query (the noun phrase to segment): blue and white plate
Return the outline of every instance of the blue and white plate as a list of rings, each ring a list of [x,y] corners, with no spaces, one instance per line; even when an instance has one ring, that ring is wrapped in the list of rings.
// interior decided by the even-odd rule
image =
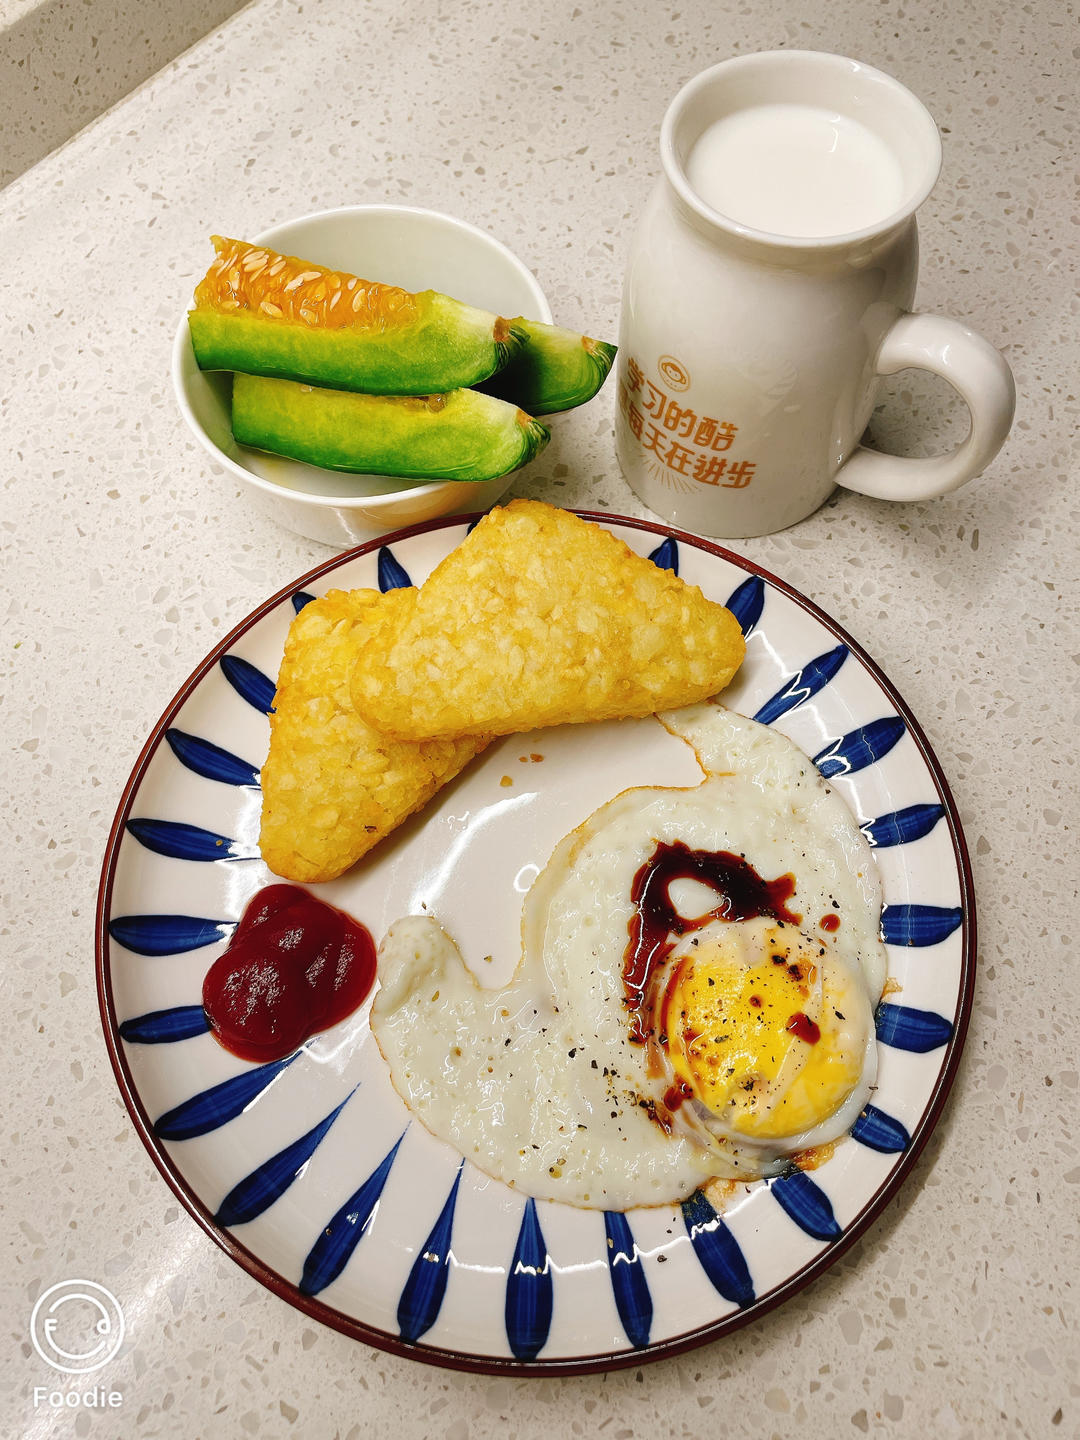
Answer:
[[[939,766],[914,718],[875,664],[825,614],[784,584],[716,546],[653,524],[592,515],[630,545],[731,607],[748,637],[747,660],[724,702],[788,734],[846,799],[874,848],[886,898],[882,921],[893,984],[878,1011],[879,1085],[852,1134],[819,1169],[741,1188],[720,1215],[699,1192],[679,1207],[603,1213],[532,1200],[486,1176],[412,1118],[394,1091],[368,1026],[368,1005],[278,1064],[250,1065],[225,1052],[209,1034],[200,1004],[202,981],[254,892],[274,879],[258,856],[259,780],[277,671],[289,622],[308,599],[329,589],[417,584],[468,532],[459,518],[403,532],[328,562],[261,606],[209,654],[156,725],[125,789],[110,839],[98,907],[98,983],[104,1030],[118,1082],[136,1128],[172,1188],[202,1227],[250,1274],[309,1315],[371,1344],[436,1364],[491,1371],[562,1373],[611,1368],[681,1351],[742,1325],[822,1272],[866,1229],[896,1191],[937,1120],[958,1062],[974,989],[975,927],[969,868],[958,818]],[[601,804],[630,785],[688,783],[665,731],[650,720],[554,729],[501,740],[347,876],[314,889],[381,936],[392,921],[428,906],[469,955],[490,956],[486,984],[509,978],[519,953],[521,898],[557,842]]]

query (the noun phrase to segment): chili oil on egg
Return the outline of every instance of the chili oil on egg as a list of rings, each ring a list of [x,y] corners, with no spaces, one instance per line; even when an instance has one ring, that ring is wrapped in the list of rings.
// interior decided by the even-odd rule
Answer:
[[[372,1027],[398,1094],[427,1127],[492,1176],[530,1195],[585,1207],[617,1209],[676,1203],[711,1177],[748,1180],[775,1172],[801,1151],[842,1137],[865,1104],[876,1073],[873,1012],[885,980],[885,952],[878,936],[882,897],[871,853],[849,810],[797,747],[778,733],[708,702],[658,717],[670,732],[692,747],[704,774],[700,785],[687,789],[653,787],[624,790],[561,841],[524,900],[521,960],[510,984],[496,989],[479,986],[452,938],[429,916],[409,916],[391,926],[380,948]]]

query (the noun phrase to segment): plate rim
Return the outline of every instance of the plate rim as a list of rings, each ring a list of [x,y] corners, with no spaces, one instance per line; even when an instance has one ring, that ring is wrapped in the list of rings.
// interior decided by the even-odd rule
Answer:
[[[785,1303],[829,1268],[876,1224],[911,1174],[940,1119],[957,1075],[973,1007],[977,965],[977,916],[970,857],[956,802],[936,755],[922,727],[892,681],[861,645],[814,601],[758,563],[709,540],[658,521],[563,506],[584,520],[643,531],[702,550],[776,587],[849,648],[894,705],[918,747],[944,807],[958,873],[962,930],[958,1004],[941,1072],[902,1157],[838,1239],[760,1299],[695,1330],[628,1351],[606,1351],[584,1356],[521,1361],[511,1357],[485,1356],[404,1340],[307,1295],[216,1223],[158,1139],[134,1083],[123,1048],[112,994],[108,923],[120,843],[129,811],[149,764],[177,712],[232,645],[286,599],[327,574],[376,550],[422,534],[479,521],[483,513],[439,517],[378,536],[321,562],[259,604],[217,642],[173,695],[144,743],[124,785],[109,832],[101,868],[95,916],[95,972],[99,1017],[113,1074],[128,1116],[161,1176],[196,1224],[238,1265],[265,1288],[298,1311],[340,1333],[392,1354],[438,1367],[480,1374],[525,1377],[584,1375],[638,1367],[687,1353],[748,1325]]]

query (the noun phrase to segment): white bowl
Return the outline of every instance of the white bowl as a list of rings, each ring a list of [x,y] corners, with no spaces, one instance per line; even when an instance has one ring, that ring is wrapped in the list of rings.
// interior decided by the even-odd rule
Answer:
[[[343,474],[247,448],[235,442],[230,429],[230,378],[226,373],[199,371],[184,314],[173,347],[172,376],[178,404],[193,433],[216,462],[246,482],[253,500],[265,513],[294,532],[342,549],[390,531],[446,515],[487,510],[511,484],[513,474],[486,481],[416,483],[393,477]],[[550,324],[551,309],[533,274],[501,242],[466,222],[423,208],[369,204],[319,212],[278,225],[247,239],[331,267],[415,291],[431,288],[507,317],[522,316]]]

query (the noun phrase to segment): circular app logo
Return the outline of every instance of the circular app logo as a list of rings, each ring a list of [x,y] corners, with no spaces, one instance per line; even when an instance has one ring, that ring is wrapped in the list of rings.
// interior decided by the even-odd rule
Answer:
[[[689,388],[691,380],[688,372],[682,364],[671,355],[663,355],[658,362],[658,369],[661,376],[674,391],[682,392]]]
[[[85,1280],[69,1280],[52,1286],[38,1298],[30,1317],[30,1338],[40,1357],[53,1368],[68,1373],[85,1373],[98,1369],[116,1354],[124,1338],[125,1326],[120,1304],[109,1290],[97,1283]]]

